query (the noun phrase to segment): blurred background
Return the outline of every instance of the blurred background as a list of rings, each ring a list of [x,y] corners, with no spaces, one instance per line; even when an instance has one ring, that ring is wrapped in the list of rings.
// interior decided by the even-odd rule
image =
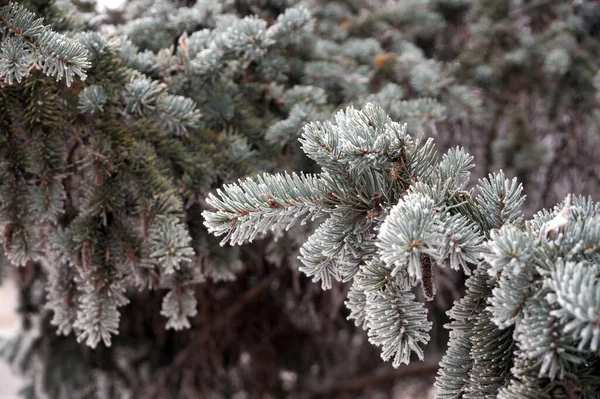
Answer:
[[[19,325],[19,320],[16,313],[17,301],[17,291],[11,279],[3,279],[0,288],[0,337],[9,337],[14,334],[18,333]],[[4,362],[0,362],[0,398],[5,399],[14,399],[19,398],[17,394],[23,383],[22,379],[16,374],[12,372],[8,364]]]

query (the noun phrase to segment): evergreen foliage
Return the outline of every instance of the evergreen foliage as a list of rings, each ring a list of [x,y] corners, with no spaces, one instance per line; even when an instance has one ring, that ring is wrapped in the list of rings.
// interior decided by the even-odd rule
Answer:
[[[471,157],[459,149],[451,150],[438,162],[431,141],[414,140],[402,125],[392,121],[382,109],[368,103],[361,111],[350,107],[335,114],[335,123],[308,123],[301,139],[303,151],[320,165],[323,171],[314,177],[323,187],[304,185],[302,190],[269,176],[228,186],[206,200],[218,210],[203,212],[208,231],[227,235],[222,243],[242,243],[278,227],[272,223],[260,223],[253,214],[278,213],[288,226],[306,213],[302,209],[307,202],[328,216],[300,249],[301,270],[327,290],[333,280],[354,280],[348,306],[357,325],[367,328],[370,342],[381,347],[384,361],[394,357],[393,366],[409,363],[412,351],[422,360],[422,344],[427,342],[430,325],[423,307],[409,290],[420,284],[425,299],[433,300],[435,265],[476,271],[469,280],[467,295],[449,312],[453,320],[449,354],[442,362],[437,385],[440,397],[510,397],[506,386],[517,392],[534,384],[550,398],[566,392],[568,396],[593,397],[600,393],[596,372],[599,359],[598,278],[600,208],[589,199],[567,197],[562,207],[540,213],[524,224],[520,212],[524,199],[521,186],[506,179],[503,173],[491,174],[475,188],[479,195],[463,190],[468,182]],[[254,205],[257,197],[267,198],[261,205]],[[530,380],[534,369],[537,381]]]
[[[16,3],[11,3],[7,6],[3,7],[0,15],[3,25],[3,40],[0,52],[0,77],[10,85],[15,81],[19,83],[29,75],[29,69],[33,63],[39,64],[46,75],[56,77],[57,81],[65,77],[67,86],[70,86],[75,76],[86,79],[85,70],[92,65],[87,60],[88,55],[85,48],[80,44],[61,35],[44,26],[42,18],[36,18],[35,14]]]
[[[588,2],[537,2],[446,0],[414,1],[199,1],[143,0],[128,3],[125,9],[99,18],[87,0],[29,0],[0,7],[0,222],[2,252],[20,285],[21,334],[1,342],[0,353],[31,382],[22,393],[30,398],[227,397],[243,393],[300,397],[308,392],[334,395],[337,388],[330,376],[355,376],[375,368],[367,338],[394,367],[431,357],[445,343],[443,311],[456,299],[448,314],[449,341],[435,382],[439,398],[594,398],[600,396],[600,206],[589,197],[570,195],[555,208],[530,214],[575,192],[598,195],[598,153],[598,15]],[[462,275],[467,276],[465,296],[457,300]],[[328,292],[319,293],[297,270]],[[346,317],[368,333],[356,331]]]

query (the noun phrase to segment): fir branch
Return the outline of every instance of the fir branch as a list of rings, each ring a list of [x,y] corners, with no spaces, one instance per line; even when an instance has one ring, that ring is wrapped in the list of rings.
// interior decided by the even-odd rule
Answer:
[[[301,224],[318,217],[323,214],[319,206],[326,206],[327,201],[325,184],[318,177],[310,175],[284,174],[258,176],[256,179],[247,179],[237,184],[226,185],[223,191],[217,190],[219,197],[212,194],[208,197],[207,202],[219,211],[214,212],[204,211],[203,215],[207,229],[218,236],[226,234],[221,244],[231,241],[234,245],[253,240],[257,235],[265,233],[270,230],[288,228],[299,219],[303,218]]]
[[[77,75],[84,81],[86,77],[85,69],[91,67],[91,63],[87,60],[89,55],[84,46],[77,42],[53,31],[42,24],[43,19],[35,19],[35,14],[28,11],[21,5],[12,2],[0,9],[0,21],[3,25],[4,30],[13,36],[3,44],[0,50],[0,77],[4,77],[10,85],[14,79],[18,82],[29,73],[25,71],[25,64],[28,68],[38,60],[45,75],[56,77],[57,82],[64,77],[69,87]]]

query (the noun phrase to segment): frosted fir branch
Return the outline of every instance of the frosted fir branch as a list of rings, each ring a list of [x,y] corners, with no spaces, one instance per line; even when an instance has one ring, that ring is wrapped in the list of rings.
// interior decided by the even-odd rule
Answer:
[[[15,80],[19,83],[26,75],[24,67],[28,69],[36,62],[41,65],[43,72],[48,76],[54,76],[58,82],[64,77],[67,85],[69,87],[76,76],[83,80],[87,77],[85,70],[92,66],[88,59],[89,55],[85,47],[76,41],[54,32],[44,25],[41,18],[36,19],[34,14],[26,10],[23,6],[12,2],[0,9],[0,17],[1,27],[5,34],[10,35],[0,49],[0,75],[10,84]]]
[[[236,184],[225,185],[222,190],[217,190],[217,195],[210,194],[206,201],[218,211],[213,212],[209,211],[203,211],[204,223],[209,231],[217,236],[226,235],[221,243],[224,244],[229,241],[234,245],[253,240],[258,235],[277,229],[288,228],[300,219],[302,223],[322,215],[322,208],[326,208],[326,187],[318,177],[311,175],[286,174],[271,175],[264,174],[252,179],[248,178]]]
[[[156,259],[166,274],[171,274],[180,268],[182,262],[191,262],[194,255],[194,251],[190,244],[191,238],[185,226],[176,218],[172,216],[161,217],[161,218],[153,224],[150,230],[150,258]]]
[[[548,282],[549,287],[553,292],[547,296],[548,302],[558,304],[560,308],[552,311],[551,315],[559,318],[564,324],[563,330],[565,334],[571,334],[579,340],[578,349],[583,352],[588,346],[591,351],[598,353],[600,349],[600,295],[600,282],[598,278],[598,265],[585,262],[566,262],[561,259],[557,263]]]
[[[408,161],[410,165],[410,176],[413,181],[423,181],[430,184],[433,183],[433,179],[435,175],[437,160],[437,154],[433,139],[422,140],[422,139],[416,140],[412,149],[409,153]]]
[[[289,112],[294,105],[301,104],[309,104],[317,106],[327,105],[327,93],[323,88],[319,87],[303,85],[296,85],[286,91],[281,100],[284,103],[282,104]]]
[[[266,54],[268,47],[275,43],[267,34],[266,22],[255,16],[248,16],[243,19],[238,19],[234,20],[232,25],[225,30],[220,37],[220,41],[223,47],[230,56],[238,58],[247,63],[258,60]]]
[[[282,146],[286,145],[290,141],[295,139],[300,135],[305,124],[312,122],[318,119],[317,114],[317,110],[313,105],[307,104],[295,104],[291,109],[287,118],[279,121],[273,125],[269,127],[265,134],[265,139],[270,142],[277,145]]]
[[[443,155],[437,169],[436,178],[444,187],[447,191],[455,192],[464,190],[469,181],[470,175],[470,170],[474,168],[473,157],[467,153],[460,146],[449,150]]]
[[[189,64],[191,72],[194,76],[198,77],[203,81],[212,83],[216,82],[225,70],[225,64],[220,50],[215,45],[199,51],[195,58],[192,59]]]
[[[373,257],[376,253],[374,245],[368,245],[374,241],[374,234],[369,222],[363,216],[362,221],[357,221],[360,217],[350,214],[334,213],[318,227],[301,248],[299,258],[303,264],[299,269],[311,278],[313,282],[320,282],[323,289],[331,289],[331,278],[340,281],[349,281],[356,273],[361,265]]]
[[[45,222],[56,223],[60,215],[65,214],[64,205],[67,195],[66,191],[61,181],[61,177],[59,176],[51,180],[46,184],[31,189],[31,209],[39,218],[39,222],[43,223]]]
[[[98,278],[88,272],[84,272],[76,281],[81,288],[82,292],[79,299],[79,306],[74,327],[77,333],[77,342],[85,341],[86,345],[95,348],[101,340],[106,346],[111,346],[112,339],[112,335],[118,335],[119,331],[120,313],[117,308],[130,302],[124,294],[125,288],[119,279],[108,279]]]
[[[308,37],[313,33],[315,22],[310,13],[304,6],[289,7],[283,13],[278,16],[276,23],[269,27],[266,33],[267,37],[279,46],[290,46],[298,43],[302,43],[302,40]]]
[[[341,271],[339,265],[342,257],[340,253],[341,249],[344,245],[343,240],[344,236],[343,232],[339,235],[334,235],[330,227],[335,223],[334,219],[330,218],[321,225],[317,229],[300,249],[300,258],[303,264],[300,269],[303,272],[315,282],[321,282],[321,289],[326,290],[332,288],[332,278],[338,281],[342,281]]]
[[[25,41],[18,37],[7,37],[2,43],[0,47],[0,78],[3,78],[6,83],[11,84],[15,81],[19,83],[30,74],[29,67],[32,62],[32,54],[28,45]]]
[[[324,289],[331,287],[332,281],[354,279],[352,298],[348,303],[353,317],[360,326],[369,316],[368,299],[384,292],[400,292],[421,281],[426,299],[432,299],[435,292],[432,269],[435,261],[449,261],[453,268],[464,267],[468,273],[467,263],[475,263],[482,248],[483,235],[477,224],[457,211],[461,195],[460,191],[467,184],[472,158],[460,149],[452,150],[438,163],[433,141],[413,141],[406,131],[406,126],[392,121],[381,108],[368,104],[361,111],[350,107],[336,114],[334,123],[308,123],[301,138],[302,149],[325,169],[317,179],[321,188],[319,201],[311,201],[310,210],[301,208],[301,212],[333,213],[317,229],[300,250],[301,270],[320,283]],[[288,175],[265,175],[225,187],[219,198],[211,196],[207,200],[219,212],[205,212],[205,223],[212,233],[227,234],[224,242],[241,243],[273,227],[281,229],[306,201],[295,202],[297,189],[306,185],[301,179],[292,186]],[[401,349],[394,366],[407,359],[406,349]],[[409,191],[388,214],[382,211],[397,201],[397,196],[404,194]],[[383,352],[387,359],[394,353],[387,345]],[[382,221],[379,236],[375,237],[374,228]],[[276,220],[264,217],[264,212],[279,216]],[[379,262],[377,248],[384,263]],[[253,219],[251,215],[258,215],[262,218]],[[472,202],[465,207],[476,207]]]
[[[394,367],[399,367],[401,363],[409,364],[412,352],[416,354],[421,361],[425,357],[420,345],[429,342],[428,332],[433,324],[427,320],[426,311],[422,303],[414,301],[414,295],[409,292],[391,292],[387,290],[379,292],[375,292],[367,295],[367,301],[366,310],[369,341],[375,345],[382,347],[381,358],[386,361],[392,358]]]
[[[482,310],[473,322],[471,340],[473,344],[470,355],[474,361],[469,376],[469,382],[465,390],[465,398],[492,398],[496,397],[498,390],[504,386],[506,380],[509,376],[515,347],[512,329],[501,329],[492,322],[490,313],[486,310]]]
[[[226,151],[227,159],[234,165],[241,165],[258,155],[258,151],[254,149],[251,143],[249,142],[247,137],[240,134],[225,132],[220,133],[220,138],[222,145],[226,146],[225,153]]]
[[[366,331],[368,325],[367,312],[367,295],[362,288],[356,285],[356,283],[351,286],[351,287],[348,293],[347,298],[345,302],[346,307],[351,311],[347,318],[349,320],[354,320],[354,324],[358,327],[360,327]]]
[[[447,214],[437,218],[437,226],[440,236],[440,241],[436,246],[436,257],[441,263],[448,262],[451,268],[455,270],[463,270],[466,275],[470,274],[470,270],[467,264],[476,264],[484,248],[483,244],[484,236],[480,230],[479,226],[462,214],[457,214],[453,215]]]
[[[392,277],[392,267],[383,262],[379,259],[375,258],[363,264],[354,279],[354,286],[358,289],[363,290],[366,294],[373,292],[380,291],[386,288],[393,287],[394,289],[407,290],[411,288],[410,277],[405,269],[404,270]]]
[[[103,112],[103,108],[107,101],[107,95],[104,89],[100,86],[96,85],[86,87],[80,94],[79,97],[79,103],[78,108],[81,112],[86,113],[94,114],[99,112]]]
[[[57,262],[56,264],[52,264],[49,273],[47,290],[47,302],[46,307],[53,311],[53,317],[50,323],[58,328],[56,334],[69,335],[73,329],[74,324],[77,318],[77,306],[79,295],[74,279],[75,275],[74,268],[65,263]]]
[[[448,349],[440,364],[441,365],[435,385],[441,398],[451,398],[462,395],[471,390],[472,381],[470,377],[474,363],[471,353],[474,345],[473,336],[475,324],[480,316],[486,309],[486,302],[491,293],[492,289],[487,271],[489,267],[486,263],[480,263],[465,284],[467,288],[465,296],[454,303],[453,308],[447,312],[452,321],[445,327],[450,329],[450,339],[448,343]]]
[[[55,76],[57,81],[61,80],[64,75],[67,86],[70,86],[75,77],[78,76],[84,81],[87,76],[84,69],[91,67],[91,63],[87,60],[89,56],[85,48],[81,44],[52,31],[47,31],[35,39],[41,59],[42,69],[45,74],[49,76]]]
[[[36,16],[33,12],[29,12],[26,8],[14,2],[10,2],[7,6],[0,8],[0,19],[5,26],[5,28],[17,34],[24,36],[30,36],[35,37],[45,32],[47,28],[43,24],[43,18],[36,18]]]
[[[411,86],[418,92],[425,96],[434,97],[438,95],[444,83],[444,79],[441,79],[442,64],[437,61],[433,60],[429,60],[420,63],[414,67],[410,73],[410,78],[409,78]]]
[[[525,201],[525,197],[521,194],[523,189],[522,184],[518,183],[515,177],[511,182],[505,178],[504,172],[500,172],[491,174],[486,178],[479,181],[478,187],[481,193],[476,197],[476,203],[480,206],[488,229],[498,229],[505,225],[515,222],[521,215],[520,209]]]
[[[457,85],[453,85],[445,88],[445,91],[447,99],[443,102],[448,108],[450,114],[464,117],[472,115],[477,115],[483,111],[483,103],[481,94],[467,86]]]
[[[194,317],[197,313],[197,301],[194,294],[194,290],[189,287],[184,287],[176,286],[165,295],[162,302],[161,315],[168,318],[166,326],[167,329],[173,329],[177,331],[190,328],[189,318]]]
[[[410,142],[405,125],[393,122],[381,108],[368,103],[362,110],[356,110],[352,106],[340,111],[335,115],[335,124],[328,122],[314,122],[304,126],[304,131],[300,139],[303,151],[312,159],[333,176],[341,178],[347,174],[347,179],[353,180],[367,168],[380,169],[383,164],[390,163],[390,160],[400,156]]]
[[[96,31],[89,31],[85,32],[82,32],[75,35],[75,39],[85,47],[90,55],[92,63],[100,61],[105,57],[113,57],[117,55],[119,51],[119,39],[114,37],[104,35]]]
[[[583,201],[570,208],[568,217],[552,237],[534,238],[560,211],[544,213],[524,228],[521,223],[520,209],[524,201],[521,186],[505,179],[503,173],[493,174],[479,183],[479,195],[474,202],[471,192],[464,191],[468,183],[472,157],[459,148],[450,150],[439,161],[432,141],[411,139],[404,126],[392,121],[381,108],[368,104],[361,110],[350,108],[336,114],[335,122],[307,123],[301,139],[302,149],[324,169],[315,179],[319,181],[321,196],[308,207],[311,215],[330,215],[301,248],[302,270],[325,288],[331,287],[332,280],[354,279],[346,304],[357,325],[368,329],[371,342],[383,347],[382,358],[394,358],[394,367],[409,360],[412,352],[422,355],[420,344],[428,341],[429,324],[424,307],[405,291],[420,281],[425,299],[431,300],[435,292],[433,265],[437,263],[470,272],[470,265],[478,265],[467,283],[467,296],[455,304],[449,315],[453,319],[450,346],[453,358],[446,356],[437,384],[443,397],[496,397],[507,383],[512,362],[532,355],[530,368],[540,375],[559,378],[561,369],[556,367],[556,348],[534,352],[515,351],[516,346],[536,341],[547,343],[549,325],[538,324],[531,301],[544,285],[539,273],[549,275],[556,257],[563,254],[571,259],[597,259],[599,230],[596,226],[597,207]],[[208,201],[220,211],[205,213],[205,222],[212,233],[227,234],[225,241],[241,243],[273,227],[281,231],[304,203],[297,203],[297,187],[306,187],[302,178],[295,185],[289,184],[289,177],[263,175],[225,188],[225,192]],[[523,336],[523,344],[512,333],[520,328],[525,319],[529,327],[542,329],[538,335]],[[576,365],[576,359],[561,351],[560,360]],[[569,341],[568,334],[563,333],[555,339]],[[378,253],[369,252],[374,243]],[[585,224],[582,214],[592,220]],[[495,346],[488,345],[492,336]],[[538,363],[536,353],[543,357]]]
[[[469,383],[468,376],[471,370],[472,360],[470,356],[472,345],[471,337],[472,335],[472,324],[458,321],[453,321],[444,326],[451,330],[447,349],[445,354],[440,362],[440,365],[434,386],[437,388],[437,397],[443,399],[458,398],[462,396],[468,387]]]
[[[392,277],[405,268],[415,283],[420,281],[422,276],[421,269],[421,255],[436,255],[435,247],[439,239],[439,235],[434,228],[435,221],[434,204],[432,198],[414,194],[409,194],[394,207],[380,228],[377,245],[380,251],[381,259],[389,265],[393,265]]]
[[[526,267],[528,261],[533,255],[533,249],[534,243],[531,237],[517,228],[512,226],[507,226],[497,231],[492,231],[490,240],[486,245],[488,252],[482,256],[490,265],[489,273],[491,277],[507,269],[510,274],[519,275],[522,268]]]
[[[428,123],[444,119],[446,115],[446,107],[433,98],[419,98],[415,99],[407,100],[391,104],[390,113],[394,118],[406,121],[411,123],[411,127],[415,128],[425,123]]]
[[[563,379],[565,371],[572,365],[580,364],[585,360],[575,354],[573,350],[572,339],[568,336],[559,333],[561,327],[558,319],[552,316],[553,311],[551,305],[541,296],[530,300],[524,310],[523,315],[517,324],[515,335],[523,357],[540,363],[539,376],[548,378],[552,381],[558,379]]]
[[[126,107],[127,112],[135,114],[139,116],[144,115],[151,115],[151,112],[155,111],[158,97],[166,91],[166,87],[165,85],[153,80],[145,78],[138,79],[132,79],[123,89],[121,95]]]
[[[384,53],[380,43],[377,39],[371,38],[349,38],[342,44],[342,53],[347,57],[357,61],[357,63],[371,65],[374,61],[377,63],[377,57]]]
[[[162,124],[166,128],[175,136],[186,136],[189,130],[197,128],[201,126],[201,113],[197,110],[195,102],[190,99],[185,97],[166,94],[158,97],[156,102],[157,112],[155,116]]]
[[[492,314],[492,320],[501,328],[506,328],[520,322],[523,316],[523,312],[526,306],[527,302],[534,292],[539,291],[539,284],[532,283],[539,276],[532,270],[528,268],[517,273],[512,269],[502,270],[500,278],[489,300],[489,310]]]
[[[402,118],[397,118],[394,112],[395,106],[396,108],[405,96],[404,89],[399,85],[395,83],[387,83],[379,92],[368,95],[364,100],[364,104],[372,103],[384,109],[389,114],[392,119],[404,119]]]
[[[41,256],[39,236],[33,226],[24,226],[20,223],[16,224],[8,222],[5,226],[3,233],[4,249],[4,254],[11,263],[16,266],[25,266],[29,261],[36,260]]]

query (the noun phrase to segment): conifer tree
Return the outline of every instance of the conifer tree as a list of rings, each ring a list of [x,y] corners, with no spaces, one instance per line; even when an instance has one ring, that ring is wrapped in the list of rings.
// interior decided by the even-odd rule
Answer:
[[[552,209],[524,218],[569,191],[581,192],[573,173],[589,176],[586,193],[598,194],[597,165],[590,161],[598,151],[595,80],[598,73],[595,13],[585,2],[549,4],[452,0],[414,1],[199,1],[139,0],[108,16],[98,17],[87,1],[29,0],[0,7],[0,111],[0,224],[5,262],[19,282],[23,333],[1,343],[1,353],[32,382],[23,392],[29,397],[228,397],[241,393],[300,397],[308,392],[332,395],[339,389],[331,376],[351,377],[376,367],[366,336],[395,367],[437,350],[426,345],[447,321],[440,314],[466,274],[466,293],[449,312],[450,341],[436,383],[439,398],[598,397],[600,284],[598,280],[599,206],[590,199],[573,195]],[[328,291],[320,294],[296,269]],[[524,182],[507,179],[501,167]],[[346,316],[368,334],[353,330]],[[306,349],[299,354],[288,342]],[[439,158],[433,140],[445,153]],[[470,173],[480,179],[473,187]]]
[[[7,200],[3,222],[5,252],[12,263],[21,264],[24,333],[4,343],[2,352],[15,368],[31,378],[30,395],[85,397],[92,392],[108,396],[123,392],[133,395],[214,391],[218,387],[235,394],[232,378],[220,375],[209,362],[219,362],[232,338],[213,354],[192,367],[203,379],[181,383],[183,368],[175,359],[194,353],[195,337],[202,325],[180,339],[164,330],[190,327],[192,318],[197,315],[198,297],[209,301],[221,289],[208,283],[193,287],[204,280],[231,281],[246,265],[240,251],[223,251],[200,224],[203,199],[212,185],[260,169],[273,168],[256,156],[258,150],[282,164],[291,163],[288,156],[279,160],[267,127],[277,119],[291,119],[285,134],[294,136],[304,121],[293,122],[293,115],[310,105],[322,105],[323,116],[335,107],[326,97],[351,100],[370,90],[367,69],[379,68],[370,56],[358,61],[352,53],[344,55],[344,69],[337,72],[351,77],[331,88],[318,72],[335,64],[311,44],[310,39],[290,41],[285,29],[312,32],[314,21],[303,6],[264,15],[274,21],[269,28],[260,18],[240,15],[244,10],[224,9],[208,1],[182,10],[173,19],[174,28],[188,18],[191,33],[200,19],[209,28],[188,34],[166,26],[164,35],[176,38],[177,47],[171,47],[172,40],[143,42],[144,34],[160,38],[160,31],[136,32],[143,20],[156,26],[171,9],[156,7],[144,10],[133,23],[119,26],[114,38],[93,31],[70,36],[87,63],[86,79],[60,83],[53,72],[37,68],[45,63],[27,47],[21,55],[30,75],[4,86],[17,100],[4,102],[7,139],[19,141],[3,155],[8,171],[20,175],[14,181],[24,185],[18,213],[29,217],[15,220]],[[47,151],[54,144],[59,165],[29,166],[48,156],[28,153],[32,124],[52,124],[44,130],[49,144],[39,151]],[[59,29],[94,28],[93,21],[84,14],[80,20],[64,20],[55,4],[31,4]],[[256,246],[259,265],[280,264],[284,270],[296,263],[293,240],[288,254],[275,247]],[[238,293],[254,283],[250,277],[227,289],[230,306],[224,308],[226,317],[209,336],[233,334],[235,326],[227,330]],[[296,335],[310,330],[314,351],[331,344],[318,342],[319,327],[302,320],[316,317],[310,306],[294,317]],[[5,10],[5,36],[19,35],[14,21],[39,19],[21,6],[11,3]],[[147,298],[154,304],[146,317],[151,333],[139,333],[139,306]],[[22,103],[61,108],[36,111],[44,116],[27,120]],[[244,46],[238,44],[247,28],[265,37],[265,43],[256,46],[252,39]],[[48,91],[42,96],[57,99],[40,104],[25,88],[38,84]],[[64,351],[73,354],[69,362],[56,365],[52,360]],[[241,356],[226,364],[236,373],[246,372],[240,363]],[[157,340],[167,360],[153,359],[152,352]],[[203,320],[210,320],[223,309],[204,308]],[[305,79],[297,64],[316,69]],[[246,377],[245,387],[252,387],[258,369]],[[304,306],[307,297],[298,293],[294,307]],[[40,206],[34,207],[33,192],[41,190]],[[151,44],[168,47],[155,53],[144,47]],[[56,194],[42,183],[46,177],[55,185]],[[267,283],[282,272],[263,273]],[[158,291],[156,295],[135,292],[147,288]],[[94,350],[76,345],[70,334]],[[361,371],[339,361],[351,374]],[[279,300],[275,312],[290,304]],[[158,324],[153,311],[166,317]],[[323,88],[290,82],[318,83]],[[302,155],[289,148],[293,160]],[[78,373],[72,376],[69,368],[76,364]],[[340,306],[331,299],[332,313]],[[272,72],[286,70],[286,74],[273,76]],[[11,188],[6,184],[6,195],[10,198]],[[313,363],[299,365],[307,370]],[[49,211],[52,218],[39,215]]]
[[[391,120],[382,109],[368,103],[361,111],[350,107],[335,114],[335,123],[308,123],[301,138],[302,150],[322,168],[320,174],[266,174],[228,185],[207,200],[217,211],[204,211],[206,227],[217,235],[225,235],[222,243],[242,244],[268,232],[287,229],[295,223],[325,218],[300,249],[301,270],[327,290],[333,279],[353,282],[346,304],[354,321],[367,330],[370,342],[381,347],[383,360],[393,359],[394,366],[409,362],[413,353],[421,360],[431,326],[422,302],[416,300],[410,288],[419,285],[426,300],[434,299],[436,266],[462,270],[469,275],[467,295],[450,311],[452,332],[447,356],[443,359],[437,384],[439,397],[572,397],[593,398],[600,394],[598,378],[600,329],[599,321],[600,207],[588,198],[568,196],[563,205],[537,214],[528,223],[521,220],[522,186],[499,172],[479,181],[476,194],[466,189],[472,158],[459,148],[451,149],[438,160],[431,140],[414,140],[405,126]]]

